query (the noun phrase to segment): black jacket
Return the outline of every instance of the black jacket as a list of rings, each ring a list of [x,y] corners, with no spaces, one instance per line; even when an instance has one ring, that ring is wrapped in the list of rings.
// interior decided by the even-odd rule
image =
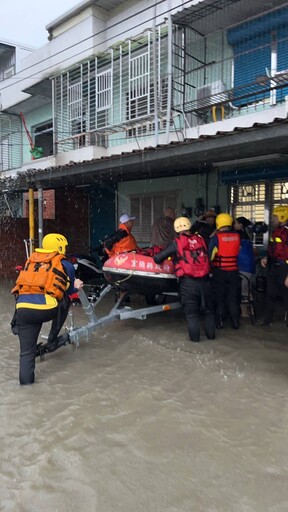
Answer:
[[[165,249],[164,248],[161,252],[154,256],[153,261],[157,264],[162,262],[170,256],[177,254],[177,245],[176,241],[172,241]]]

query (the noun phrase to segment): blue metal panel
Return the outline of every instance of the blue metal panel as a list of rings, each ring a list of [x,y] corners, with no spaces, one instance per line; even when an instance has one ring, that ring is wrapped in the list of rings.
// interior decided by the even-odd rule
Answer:
[[[227,35],[228,42],[233,47],[234,57],[234,92],[233,103],[238,106],[262,100],[270,97],[269,86],[269,80],[265,88],[260,84],[255,83],[259,77],[266,77],[266,68],[270,70],[271,64],[271,49],[272,33],[277,42],[278,65],[277,70],[286,69],[288,66],[288,46],[287,39],[288,17],[288,7],[284,8],[264,16],[244,23],[240,26],[228,30]],[[277,99],[284,98],[287,88],[277,91]]]
[[[225,171],[221,172],[221,184],[225,185],[230,184],[246,183],[250,182],[272,180],[287,178],[288,181],[288,166],[284,167],[276,166],[274,167],[271,166],[263,168],[253,168],[238,170],[233,170]]]

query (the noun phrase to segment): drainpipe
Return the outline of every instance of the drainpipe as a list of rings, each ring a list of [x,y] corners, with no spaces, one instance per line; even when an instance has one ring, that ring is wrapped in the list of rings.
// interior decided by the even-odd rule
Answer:
[[[29,188],[29,248],[30,256],[34,250],[34,239],[35,234],[34,213],[34,192],[33,188]]]
[[[169,144],[170,126],[171,109],[172,99],[172,29],[171,6],[171,0],[169,0],[168,3],[168,49],[167,72],[168,81],[167,94],[167,104],[166,137],[166,144]]]
[[[38,190],[38,237],[39,247],[42,247],[43,233],[43,190],[44,189],[40,188]]]

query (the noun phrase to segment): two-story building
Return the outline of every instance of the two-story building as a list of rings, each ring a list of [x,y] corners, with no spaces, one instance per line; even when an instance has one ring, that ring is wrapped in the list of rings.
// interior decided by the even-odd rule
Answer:
[[[27,191],[32,189],[37,197],[54,194],[56,215],[59,227],[73,238],[78,225],[69,225],[69,214],[65,219],[66,225],[61,225],[61,210],[77,207],[82,223],[88,226],[84,246],[95,247],[99,239],[113,231],[119,215],[126,212],[136,215],[134,233],[140,244],[148,245],[151,224],[167,205],[175,207],[179,214],[184,207],[191,208],[193,217],[207,207],[268,222],[273,205],[288,201],[287,105],[288,81],[288,2],[281,0],[201,0],[163,0],[159,1],[85,0],[47,26],[50,40],[23,60],[21,71],[1,82],[0,145],[1,189],[5,191],[5,210],[8,201],[14,217],[23,217]],[[265,235],[256,241],[263,246]]]

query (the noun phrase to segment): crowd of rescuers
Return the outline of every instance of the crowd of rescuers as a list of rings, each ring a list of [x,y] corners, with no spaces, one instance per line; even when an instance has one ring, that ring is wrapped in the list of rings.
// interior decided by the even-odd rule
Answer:
[[[210,208],[193,226],[188,216],[176,217],[174,208],[167,208],[152,227],[151,241],[155,244],[146,249],[140,249],[131,231],[135,217],[125,214],[120,217],[118,230],[110,237],[105,239],[103,244],[108,257],[128,251],[133,251],[153,257],[155,263],[159,265],[167,258],[171,258],[179,281],[179,295],[188,327],[189,338],[193,342],[200,342],[200,315],[204,315],[204,328],[207,339],[215,339],[215,329],[222,329],[228,318],[233,329],[238,329],[241,312],[241,295],[240,274],[246,276],[245,281],[249,284],[255,273],[255,256],[251,239],[250,221],[244,217],[239,217],[234,221],[229,213],[216,213]],[[21,385],[33,384],[35,377],[35,357],[54,351],[70,342],[69,334],[58,335],[66,319],[71,302],[71,295],[83,287],[83,282],[75,276],[74,266],[66,258],[68,242],[64,235],[57,233],[49,233],[43,238],[42,247],[36,249],[27,260],[24,267],[20,272],[12,291],[15,297],[15,310],[11,323],[12,332],[19,337],[20,352],[19,373],[19,381]],[[273,319],[277,299],[281,297],[288,312],[288,205],[281,205],[274,208],[272,213],[271,230],[267,254],[261,260],[261,266],[267,270],[267,286],[263,325],[269,326]],[[52,321],[46,344],[36,343],[43,324]],[[250,285],[246,291],[241,293],[250,293]]]
[[[175,209],[168,207],[152,226],[150,247],[145,249],[139,248],[132,232],[135,217],[125,214],[120,217],[118,230],[103,243],[108,257],[127,251],[135,251],[153,257],[155,263],[160,265],[166,258],[171,258],[174,264],[175,273],[179,279],[179,295],[187,323],[190,340],[197,343],[200,339],[200,316],[204,316],[204,329],[207,339],[215,339],[215,329],[222,329],[228,320],[233,329],[238,330],[240,326],[241,308],[241,298],[249,301],[256,271],[255,261],[257,254],[253,246],[252,237],[251,221],[245,217],[239,217],[234,220],[229,213],[216,213],[213,208],[208,209],[193,225],[188,216],[176,217]],[[267,283],[263,325],[270,325],[274,314],[276,299],[281,298],[288,312],[288,204],[275,207],[272,214],[271,233],[266,256],[259,258],[261,266],[267,270]],[[265,223],[259,223],[259,233],[268,229]]]

